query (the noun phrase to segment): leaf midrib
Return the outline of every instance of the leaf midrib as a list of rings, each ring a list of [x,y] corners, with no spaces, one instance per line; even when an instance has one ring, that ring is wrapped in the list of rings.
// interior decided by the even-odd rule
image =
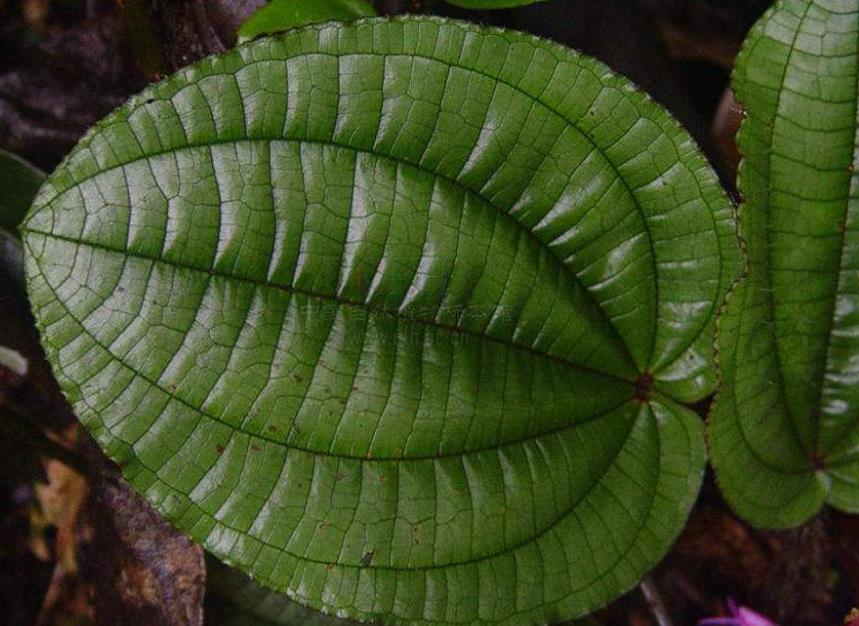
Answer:
[[[786,395],[786,384],[782,365],[783,361],[782,352],[776,327],[775,305],[775,298],[771,289],[766,289],[766,299],[769,310],[769,316],[773,324],[773,343],[775,347],[777,365],[776,369],[781,399],[795,438],[801,450],[805,451],[807,456],[811,457],[812,451],[808,450],[797,424]],[[774,135],[774,122],[779,115],[785,83],[793,54],[804,22],[812,6],[812,2],[807,2],[803,15],[799,19],[779,81],[780,87],[774,109],[773,124],[769,125],[767,144],[771,147]],[[764,235],[769,249],[771,245],[771,202],[767,193],[764,203]],[[771,183],[773,175],[772,155],[767,151],[766,156],[766,173],[768,188]],[[765,273],[768,285],[773,285],[772,266],[771,259],[767,253]],[[742,147],[742,129],[741,127],[738,144]],[[743,125],[749,124],[749,118],[743,119]],[[748,58],[743,59],[744,67],[748,62]],[[754,456],[763,461],[755,451]],[[745,431],[742,432],[745,440]],[[749,207],[748,202],[744,206]]]
[[[430,319],[405,314],[395,309],[364,303],[340,296],[318,292],[290,285],[271,283],[248,277],[225,273],[214,269],[206,269],[186,263],[164,259],[97,243],[82,241],[73,238],[36,229],[27,228],[27,232],[78,246],[86,247],[121,256],[143,260],[173,268],[187,270],[230,281],[239,281],[261,288],[275,289],[344,306],[359,308],[370,313],[390,316],[404,322],[427,326],[452,333],[475,337],[555,362],[571,369],[599,374],[627,384],[632,384],[636,381],[608,371],[573,362],[566,358],[538,350],[534,347],[507,339]]]
[[[632,382],[609,373],[570,362],[560,357],[538,351],[531,347],[495,337],[431,321],[401,315],[381,307],[370,307],[335,296],[266,283],[243,277],[222,274],[213,270],[207,271],[190,265],[165,261],[136,253],[126,253],[110,247],[83,242],[37,230],[31,229],[27,231],[46,238],[52,238],[78,246],[83,246],[171,267],[178,268],[228,280],[241,281],[259,288],[279,289],[295,295],[300,295],[310,298],[319,298],[339,305],[356,307],[371,313],[389,315],[407,322],[423,324],[450,332],[462,334],[489,341],[558,363],[569,368],[603,375],[630,385],[630,396],[611,408],[582,420],[523,437],[497,444],[465,449],[454,452],[404,457],[373,457],[336,453],[324,450],[300,447],[273,438],[264,433],[249,432],[235,426],[191,403],[135,369],[97,340],[78,318],[62,303],[63,307],[90,337],[115,360],[160,391],[191,409],[229,428],[287,448],[316,455],[365,461],[392,462],[418,461],[477,454],[523,443],[552,435],[602,417],[630,402],[635,402],[635,393]],[[25,246],[32,250],[25,238]]]

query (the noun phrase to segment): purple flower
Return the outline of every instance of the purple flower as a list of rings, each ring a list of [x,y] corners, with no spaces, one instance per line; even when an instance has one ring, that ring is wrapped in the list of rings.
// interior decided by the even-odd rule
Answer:
[[[738,605],[732,598],[728,598],[726,602],[730,615],[729,617],[716,617],[703,619],[698,622],[699,626],[778,626],[777,624],[761,614],[746,607]]]

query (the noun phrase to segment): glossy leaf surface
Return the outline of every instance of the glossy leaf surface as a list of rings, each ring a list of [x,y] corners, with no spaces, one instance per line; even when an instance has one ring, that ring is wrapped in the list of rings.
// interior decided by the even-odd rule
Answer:
[[[734,80],[736,94],[748,112],[738,139],[744,157],[738,177],[744,200],[740,220],[748,244],[749,276],[731,300],[720,325],[719,356],[727,380],[709,424],[711,454],[723,491],[739,514],[758,525],[782,527],[798,524],[817,512],[826,501],[846,511],[859,511],[859,237],[856,166],[856,90],[859,67],[859,2],[786,0],[777,3],[754,28],[739,59]]]
[[[372,5],[365,0],[272,0],[254,13],[243,23],[237,33],[239,42],[244,42],[265,34],[271,34],[317,23],[332,21],[350,21],[363,17],[371,17],[377,14]]]
[[[217,556],[303,603],[348,617],[420,624],[549,622],[586,613],[632,586],[662,556],[682,526],[699,488],[704,458],[700,419],[680,402],[700,400],[716,387],[711,358],[714,317],[738,266],[731,208],[703,157],[670,115],[601,64],[557,45],[519,34],[437,19],[412,18],[317,26],[249,44],[189,68],[141,94],[95,127],[44,186],[25,224],[29,286],[45,348],[78,414],[136,487],[177,524]]]

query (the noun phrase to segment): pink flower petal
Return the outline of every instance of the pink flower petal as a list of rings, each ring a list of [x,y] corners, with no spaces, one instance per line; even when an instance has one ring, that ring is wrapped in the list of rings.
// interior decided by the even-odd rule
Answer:
[[[742,626],[777,626],[775,623],[763,615],[746,607],[742,606],[737,610],[738,623]]]

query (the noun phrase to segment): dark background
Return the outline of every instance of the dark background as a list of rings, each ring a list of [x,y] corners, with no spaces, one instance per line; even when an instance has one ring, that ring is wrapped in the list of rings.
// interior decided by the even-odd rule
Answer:
[[[78,427],[43,362],[24,297],[14,282],[0,280],[0,345],[12,346],[31,359],[31,373],[23,380],[0,367],[0,623],[11,626],[96,624],[172,626],[202,624],[205,574],[200,551],[155,518],[149,508],[128,491]],[[0,145],[50,172],[89,126],[147,84],[199,58],[232,47],[236,28],[264,0],[0,0]],[[615,626],[689,626],[702,617],[722,614],[727,595],[789,626],[837,626],[859,598],[859,522],[830,510],[801,529],[779,533],[754,530],[735,518],[721,500],[709,474],[697,506],[677,546],[643,585],[595,616],[591,623]],[[598,58],[631,79],[669,109],[695,137],[731,191],[737,158],[732,139],[739,113],[727,90],[732,62],[749,27],[770,3],[766,0],[555,0],[516,10],[467,12],[435,1],[376,0],[381,12],[423,11],[522,30],[553,39]],[[208,623],[219,626],[219,599],[209,597]]]

